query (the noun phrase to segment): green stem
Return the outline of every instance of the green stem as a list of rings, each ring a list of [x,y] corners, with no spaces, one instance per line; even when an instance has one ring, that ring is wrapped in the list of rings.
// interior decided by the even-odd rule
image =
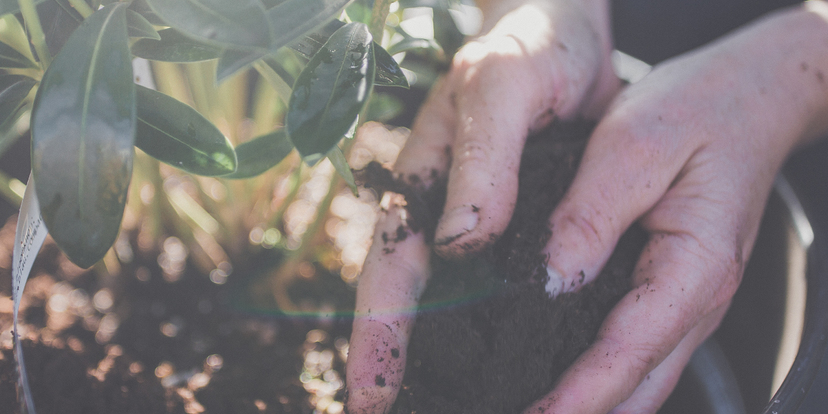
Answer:
[[[369,30],[374,40],[377,44],[381,44],[382,42],[385,25],[389,12],[390,6],[395,0],[375,0],[370,23]]]
[[[75,9],[84,19],[88,17],[94,13],[94,10],[83,0],[69,0],[69,2]]]
[[[51,55],[46,44],[46,40],[36,8],[33,0],[17,0],[31,39],[43,70],[45,71],[51,62]]]

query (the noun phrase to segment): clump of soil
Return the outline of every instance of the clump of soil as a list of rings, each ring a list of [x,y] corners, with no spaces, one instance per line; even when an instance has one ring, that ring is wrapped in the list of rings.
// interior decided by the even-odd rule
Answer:
[[[602,321],[613,307],[630,289],[630,276],[646,239],[642,229],[634,228],[625,234],[597,280],[578,291],[550,299],[544,288],[546,280],[545,257],[541,252],[552,233],[545,224],[574,177],[577,167],[594,124],[588,122],[557,123],[530,137],[523,154],[519,179],[519,194],[513,219],[503,235],[485,255],[463,262],[451,262],[435,257],[433,261],[433,276],[425,293],[409,347],[408,362],[402,388],[392,412],[400,414],[481,413],[503,414],[518,413],[552,389],[556,380],[593,341]]]

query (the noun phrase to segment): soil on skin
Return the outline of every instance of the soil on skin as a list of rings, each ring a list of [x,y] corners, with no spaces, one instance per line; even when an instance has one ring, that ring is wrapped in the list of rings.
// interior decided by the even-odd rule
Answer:
[[[551,234],[545,223],[573,179],[588,137],[594,125],[587,122],[555,123],[528,139],[521,162],[519,195],[513,219],[502,237],[480,257],[464,262],[449,262],[434,256],[432,265],[433,276],[424,295],[412,336],[403,386],[392,412],[397,414],[430,413],[508,414],[520,412],[551,389],[556,380],[593,341],[601,323],[611,309],[630,288],[630,276],[646,239],[644,232],[636,226],[625,234],[597,280],[576,293],[564,294],[551,301],[544,288],[546,280],[545,257],[541,252]],[[422,196],[436,201],[440,197]],[[392,246],[393,239],[385,242]]]
[[[255,313],[247,288],[268,275],[259,271],[281,258],[263,255],[240,259],[225,285],[216,284],[188,263],[181,274],[171,279],[159,264],[162,252],[159,246],[140,249],[136,234],[130,234],[131,256],[116,275],[77,269],[64,258],[53,243],[47,243],[37,259],[21,305],[23,343],[35,405],[39,414],[304,413],[323,412],[313,405],[328,404],[328,413],[342,412],[344,360],[351,323],[346,318],[276,317]],[[573,177],[591,124],[561,124],[531,138],[525,151],[515,218],[499,241],[482,258],[464,262],[433,260],[434,275],[426,292],[410,346],[406,376],[394,413],[516,413],[549,390],[560,373],[587,347],[608,310],[629,289],[628,278],[644,238],[640,232],[625,236],[598,281],[576,293],[549,300],[544,290],[544,258],[539,252],[550,236],[546,220]],[[414,223],[383,238],[389,248],[415,230],[432,235],[445,198],[445,181],[439,181],[425,194],[423,180],[408,176],[403,183],[380,168],[372,167],[370,183],[405,195]],[[11,341],[10,263],[15,223],[13,216],[0,231],[0,412],[19,413]],[[354,292],[341,278],[312,262],[315,277],[302,280],[290,289],[297,303],[310,303],[310,308],[353,309]]]

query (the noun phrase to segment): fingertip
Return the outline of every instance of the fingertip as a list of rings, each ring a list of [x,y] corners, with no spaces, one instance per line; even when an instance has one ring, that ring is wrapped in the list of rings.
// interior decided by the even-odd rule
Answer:
[[[481,251],[495,241],[505,229],[507,222],[495,218],[490,215],[481,215],[489,209],[472,204],[466,204],[445,213],[438,223],[435,234],[434,245],[435,251],[442,257],[452,259],[462,258]]]
[[[377,414],[386,413],[393,404],[401,385],[405,367],[405,344],[393,327],[394,321],[389,324],[375,319],[358,319],[354,325],[346,368],[348,395],[346,405],[350,413],[366,413]]]
[[[479,223],[479,208],[473,205],[462,205],[443,214],[436,228],[434,244],[437,246],[446,246],[450,244],[476,229]]]

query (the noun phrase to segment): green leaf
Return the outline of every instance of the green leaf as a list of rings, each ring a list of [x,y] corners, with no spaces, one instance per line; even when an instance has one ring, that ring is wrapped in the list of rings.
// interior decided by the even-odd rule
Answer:
[[[58,54],[71,35],[83,21],[83,17],[70,6],[66,0],[59,1],[58,0],[41,3],[37,8],[37,10],[46,39],[46,44],[53,57]]]
[[[129,7],[129,9],[134,11],[140,14],[149,21],[152,25],[159,26],[164,26],[167,24],[162,20],[161,20],[149,6],[146,2],[146,0],[133,0]]]
[[[171,97],[147,88],[137,86],[137,117],[138,121],[135,145],[149,155],[161,161],[191,173],[206,176],[224,175],[235,171],[237,163],[235,152],[230,142],[213,124],[192,108]]]
[[[0,126],[4,126],[6,122],[13,118],[22,103],[37,82],[33,79],[19,75],[0,75]]]
[[[168,25],[197,40],[210,43],[219,46],[267,49],[271,43],[270,25],[265,17],[265,10],[263,4],[258,0],[145,0],[150,8]]]
[[[131,37],[159,40],[161,39],[161,37],[150,22],[140,14],[131,10],[127,10],[126,16],[127,20],[128,36]]]
[[[273,40],[271,46],[271,51],[292,43],[299,39],[304,35],[313,31],[340,14],[343,9],[354,0],[288,0],[267,11],[267,18],[273,29]]]
[[[326,154],[347,132],[359,113],[367,102],[374,86],[375,67],[373,45],[367,26],[361,23],[351,23],[337,30],[308,64],[299,76],[293,89],[286,118],[286,126],[289,137],[303,157]]]
[[[0,42],[0,67],[5,68],[38,68],[37,64],[29,59],[24,55],[5,43]]]
[[[337,172],[345,181],[351,190],[354,196],[358,197],[359,196],[357,184],[356,185],[352,171],[346,160],[342,151],[338,146],[334,146],[327,154],[327,157],[331,162]]]
[[[224,176],[221,178],[236,179],[243,179],[258,176],[280,163],[294,148],[287,136],[286,129],[280,129],[270,133],[256,138],[240,145],[235,149],[238,156],[238,168],[234,173]]]
[[[226,49],[221,55],[217,64],[216,73],[216,82],[219,83],[228,78],[240,70],[248,66],[266,56],[267,53],[255,51],[238,50],[232,49]]]
[[[375,81],[376,85],[387,86],[396,86],[408,88],[409,84],[398,64],[380,45],[374,42],[374,47],[376,63],[376,77]],[[294,50],[307,59],[311,59],[316,54],[335,31],[346,24],[338,20],[333,20],[316,31],[303,37],[301,41],[291,44],[289,47]]]
[[[129,52],[124,3],[116,3],[95,12],[72,34],[43,77],[32,111],[32,166],[44,220],[55,241],[73,262],[82,267],[89,267],[102,258],[116,239],[120,226],[132,171],[133,143],[136,128],[135,89],[132,77],[131,57]]]
[[[0,15],[19,12],[19,6],[17,0],[0,0]],[[34,0],[35,5],[42,2],[46,0]]]
[[[346,23],[335,19],[330,21],[316,30],[307,34],[296,42],[290,44],[289,47],[299,53],[307,61],[311,59],[322,47],[334,32],[346,24]]]
[[[134,43],[131,48],[132,52],[135,56],[151,60],[170,62],[193,62],[209,60],[219,58],[222,53],[222,49],[214,46],[193,40],[174,29],[166,29],[158,31],[161,40],[145,39],[141,39]]]
[[[313,52],[306,55],[308,58],[319,49],[333,32],[345,23],[334,20],[340,24],[331,27],[331,22],[322,29],[329,29],[328,35],[317,36],[310,40],[310,48],[304,45],[295,46],[296,42],[302,43],[308,36],[303,37],[337,16],[352,0],[287,0],[279,2],[271,1],[271,8],[267,10],[266,15],[273,32],[272,40],[268,51],[261,51],[227,50],[220,59],[217,70],[217,82],[224,80],[249,65],[282,47],[287,46],[296,49],[301,53],[308,51]]]
[[[377,85],[386,86],[394,86],[398,87],[409,88],[410,86],[402,70],[390,54],[382,47],[374,42],[374,51],[377,69],[376,70],[376,77],[375,81]]]

